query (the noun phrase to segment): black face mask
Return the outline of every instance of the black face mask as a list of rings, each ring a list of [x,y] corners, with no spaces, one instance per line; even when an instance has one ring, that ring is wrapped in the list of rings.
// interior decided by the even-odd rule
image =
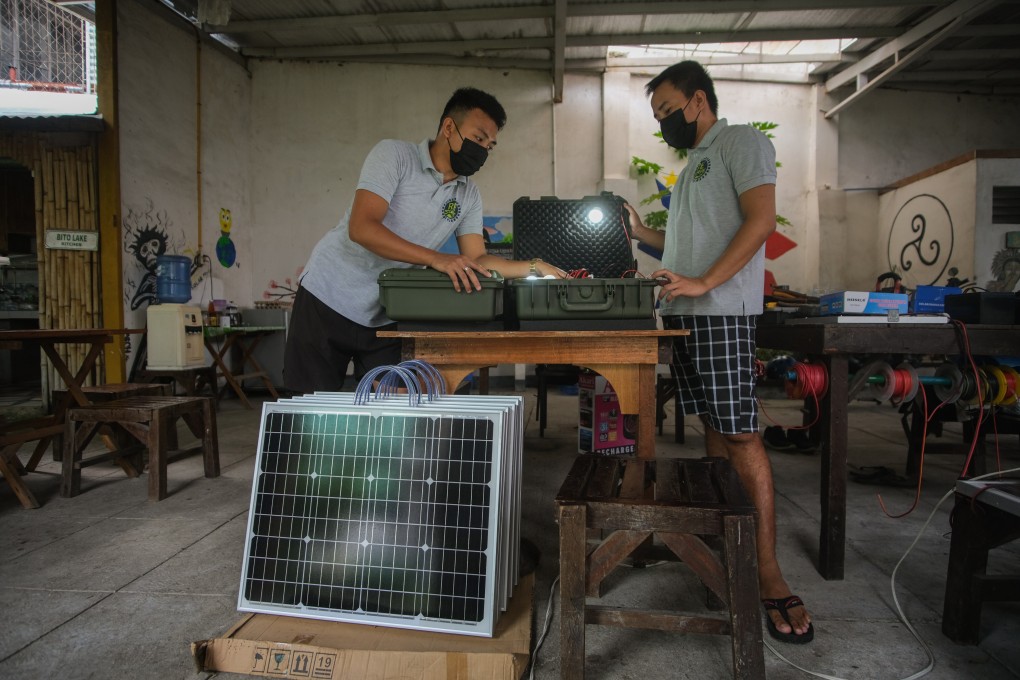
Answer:
[[[675,111],[660,121],[660,128],[663,140],[671,147],[677,149],[689,149],[694,147],[697,134],[697,120],[700,116],[700,112],[694,121],[687,122],[684,115],[685,108],[693,101],[693,97],[682,109]]]
[[[466,140],[461,134],[455,122],[455,127],[462,140],[461,150],[457,152],[450,150],[450,159],[452,170],[459,175],[467,177],[472,175],[482,167],[487,159],[488,149],[471,140]]]

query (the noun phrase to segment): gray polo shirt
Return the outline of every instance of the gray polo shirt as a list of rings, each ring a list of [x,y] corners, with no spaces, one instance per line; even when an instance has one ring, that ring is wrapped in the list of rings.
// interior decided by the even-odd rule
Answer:
[[[365,160],[357,187],[378,195],[389,203],[383,224],[401,238],[429,249],[437,249],[452,235],[483,234],[482,205],[479,191],[473,182],[462,176],[444,184],[442,174],[435,168],[429,155],[429,139],[417,144],[395,140],[383,140],[374,147]],[[349,207],[339,224],[323,236],[313,250],[301,278],[301,285],[330,308],[348,319],[364,326],[375,327],[392,322],[385,316],[379,301],[378,275],[387,268],[409,268],[411,264],[384,259],[352,241],[348,229],[351,211]]]
[[[755,187],[776,182],[775,149],[764,133],[748,125],[729,126],[724,118],[716,122],[697,146],[688,153],[688,162],[673,188],[665,235],[663,266],[680,275],[699,277],[720,257],[743,223],[739,200],[740,194]],[[679,297],[661,306],[662,315],[755,315],[763,312],[764,272],[764,245],[743,268],[731,279],[698,298]]]

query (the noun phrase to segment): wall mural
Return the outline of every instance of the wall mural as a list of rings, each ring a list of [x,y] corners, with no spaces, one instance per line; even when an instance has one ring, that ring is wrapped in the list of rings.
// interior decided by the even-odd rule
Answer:
[[[125,302],[129,303],[130,309],[135,311],[156,301],[157,285],[157,275],[156,258],[165,254],[177,254],[185,251],[186,239],[183,230],[175,231],[166,211],[156,210],[151,200],[147,200],[145,208],[140,211],[130,207],[124,220],[124,233],[123,242],[125,252],[133,256],[134,262],[125,262],[124,283]],[[192,274],[197,266],[192,263]]]
[[[267,288],[262,294],[263,300],[278,304],[291,303],[296,294],[303,268],[303,266],[296,270],[293,278],[289,277],[285,278],[282,283],[272,278],[268,283]]]
[[[951,216],[945,204],[935,196],[928,194],[920,194],[906,201],[895,216],[891,224],[887,249],[887,257],[890,270],[898,273],[913,285],[937,285],[941,281],[952,256],[954,241],[954,230]]]
[[[230,237],[230,233],[232,228],[232,215],[230,210],[222,207],[219,212],[220,232],[221,234],[215,245],[215,251],[218,260],[223,267],[228,268],[235,266],[236,256],[236,248]]]

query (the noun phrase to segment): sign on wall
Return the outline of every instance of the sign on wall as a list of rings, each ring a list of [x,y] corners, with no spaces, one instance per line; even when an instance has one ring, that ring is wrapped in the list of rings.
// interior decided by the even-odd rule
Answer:
[[[45,233],[45,248],[50,249],[88,251],[98,251],[99,235],[96,231],[63,230],[57,230],[47,229]]]

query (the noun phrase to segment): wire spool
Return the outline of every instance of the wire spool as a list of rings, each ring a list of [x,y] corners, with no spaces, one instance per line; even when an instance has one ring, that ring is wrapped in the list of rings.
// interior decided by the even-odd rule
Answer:
[[[921,382],[917,372],[914,366],[907,362],[902,362],[896,367],[895,371],[898,377],[898,386],[893,395],[893,404],[912,401],[917,395],[921,386]]]
[[[987,377],[989,382],[988,399],[992,404],[998,406],[1006,403],[1007,386],[1005,375],[996,365],[986,365],[980,369]]]
[[[962,383],[960,392],[959,401],[967,403],[971,403],[976,401],[980,390],[982,397],[982,401],[987,401],[986,393],[987,391],[987,382],[980,379],[984,376],[979,372],[976,378],[973,371],[967,371],[962,373]]]
[[[878,364],[874,368],[873,374],[879,376],[884,380],[879,384],[870,384],[868,392],[870,397],[880,402],[884,402],[892,398],[896,390],[897,384],[897,377],[891,365],[885,362],[875,362]]]
[[[812,396],[819,399],[827,393],[828,379],[824,366],[819,364],[810,364],[797,362],[791,367],[791,371],[794,375],[793,379],[787,379],[785,386],[787,397],[793,399],[802,399]]]
[[[936,383],[934,387],[935,394],[941,402],[948,404],[956,403],[960,399],[963,386],[964,377],[961,371],[954,364],[948,363],[944,363],[937,368],[934,375],[939,378],[945,378],[951,380],[951,385],[948,386]]]
[[[1017,402],[1020,398],[1020,374],[1014,368],[1007,366],[1001,366],[1000,369],[1003,372],[1007,387],[1007,393],[1005,399],[1005,403],[1010,404]]]

